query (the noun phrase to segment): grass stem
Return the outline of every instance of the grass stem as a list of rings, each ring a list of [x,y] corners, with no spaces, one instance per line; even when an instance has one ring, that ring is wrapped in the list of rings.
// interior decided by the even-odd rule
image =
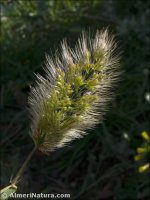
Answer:
[[[21,167],[14,178],[11,182],[12,185],[16,185],[20,178],[24,172],[31,158],[35,152],[37,148],[35,146],[28,156],[27,159],[26,159]]]

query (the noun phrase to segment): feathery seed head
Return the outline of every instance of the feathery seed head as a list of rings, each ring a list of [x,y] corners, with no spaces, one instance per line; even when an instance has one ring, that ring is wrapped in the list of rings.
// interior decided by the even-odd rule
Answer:
[[[65,40],[60,47],[62,47],[61,58],[57,54],[54,60],[47,55],[46,58],[46,66],[45,70],[46,74],[45,77],[37,74],[37,79],[36,86],[31,88],[31,93],[29,98],[29,102],[32,120],[31,127],[31,135],[37,148],[44,153],[47,153],[55,149],[63,146],[68,142],[76,138],[78,138],[86,134],[85,130],[92,128],[103,119],[107,105],[112,98],[114,85],[117,81],[120,74],[119,65],[119,57],[116,53],[116,44],[113,37],[109,35],[107,30],[102,31],[97,31],[95,38],[90,38],[84,32],[79,40],[74,50],[68,47],[68,46]]]

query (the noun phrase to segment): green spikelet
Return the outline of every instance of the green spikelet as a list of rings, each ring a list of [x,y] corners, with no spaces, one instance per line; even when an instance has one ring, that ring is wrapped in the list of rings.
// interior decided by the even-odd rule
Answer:
[[[78,40],[78,44],[76,45],[75,50],[69,48],[65,41],[61,44],[62,48],[61,56],[56,56],[54,60],[47,55],[45,72],[46,72],[45,78],[37,74],[37,82],[35,87],[31,88],[31,93],[29,98],[29,102],[32,119],[31,130],[31,135],[37,148],[44,153],[47,153],[55,149],[63,146],[68,142],[76,138],[82,137],[86,133],[85,130],[92,128],[97,124],[101,122],[105,113],[108,104],[112,98],[113,94],[113,88],[118,79],[120,72],[119,68],[118,55],[116,55],[116,45],[112,36],[107,35],[109,31],[105,30],[100,32],[98,30],[94,39],[90,39],[90,37],[83,33],[81,39]]]

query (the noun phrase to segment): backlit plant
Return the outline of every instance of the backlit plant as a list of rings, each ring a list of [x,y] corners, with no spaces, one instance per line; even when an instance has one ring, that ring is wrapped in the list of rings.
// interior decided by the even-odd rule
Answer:
[[[63,146],[74,139],[79,138],[88,133],[85,131],[92,128],[103,120],[103,117],[113,96],[114,91],[114,87],[117,82],[120,75],[119,62],[119,55],[117,51],[117,46],[114,40],[114,37],[109,35],[107,30],[97,32],[94,39],[85,33],[83,33],[74,50],[68,47],[68,46],[65,40],[61,46],[62,50],[60,55],[56,54],[55,58],[46,57],[45,76],[37,75],[36,85],[31,88],[31,93],[29,97],[29,105],[31,117],[31,125],[30,134],[34,142],[35,146],[34,148],[15,177],[11,182],[11,185],[1,190],[1,194],[3,194],[10,189],[14,188],[16,190],[16,185],[32,156],[37,149],[46,154],[58,148]]]

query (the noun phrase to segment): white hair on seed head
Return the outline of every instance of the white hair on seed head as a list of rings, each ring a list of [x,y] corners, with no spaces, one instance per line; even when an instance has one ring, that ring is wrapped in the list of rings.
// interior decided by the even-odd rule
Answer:
[[[38,74],[35,87],[31,87],[31,93],[29,97],[29,103],[32,122],[31,125],[31,135],[37,148],[43,152],[46,153],[55,149],[63,146],[67,143],[76,138],[79,138],[86,134],[85,130],[93,128],[98,123],[102,122],[103,116],[107,110],[108,104],[112,100],[114,87],[118,81],[120,75],[119,62],[119,55],[117,51],[117,46],[113,36],[109,35],[107,29],[102,31],[97,31],[95,38],[90,38],[84,31],[74,50],[69,47],[66,41],[63,41],[61,45],[61,57],[57,54],[54,59],[46,55],[45,77]]]

